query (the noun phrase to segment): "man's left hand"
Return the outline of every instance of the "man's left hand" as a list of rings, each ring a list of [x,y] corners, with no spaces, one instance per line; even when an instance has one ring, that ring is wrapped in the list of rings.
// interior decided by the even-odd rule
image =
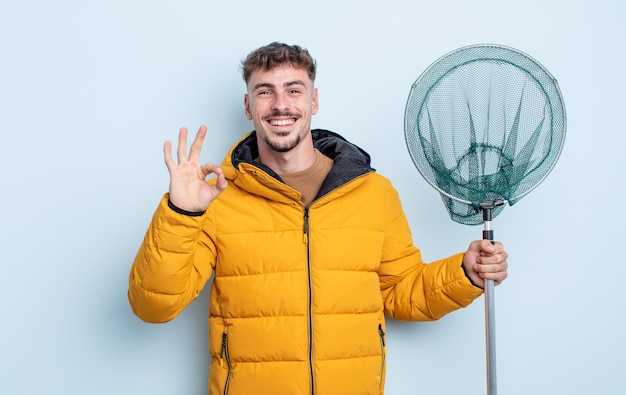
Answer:
[[[488,240],[478,240],[471,243],[463,259],[463,266],[467,274],[476,286],[484,288],[485,280],[493,280],[496,286],[506,279],[508,275],[507,271],[508,265],[507,261],[508,255],[501,243],[497,242],[493,243]]]

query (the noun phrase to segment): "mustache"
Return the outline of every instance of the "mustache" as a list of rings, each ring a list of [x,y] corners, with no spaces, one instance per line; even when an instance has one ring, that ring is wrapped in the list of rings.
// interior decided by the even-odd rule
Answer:
[[[296,113],[290,112],[283,112],[276,110],[269,114],[263,117],[263,120],[267,121],[268,120],[272,118],[282,117],[285,118],[293,118],[297,119],[301,117],[301,115]]]

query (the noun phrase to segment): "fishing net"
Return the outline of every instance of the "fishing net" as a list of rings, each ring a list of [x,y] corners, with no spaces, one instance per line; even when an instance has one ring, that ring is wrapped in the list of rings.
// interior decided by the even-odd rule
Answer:
[[[513,205],[542,182],[555,165],[563,146],[566,126],[564,105],[557,82],[545,68],[528,56],[511,48],[494,45],[476,45],[459,49],[444,56],[431,65],[412,85],[405,112],[405,134],[408,150],[415,165],[424,178],[439,192],[452,220],[469,225],[484,224],[483,239],[494,240],[490,222],[504,209],[506,203]],[[496,395],[494,292],[494,280],[486,280],[485,285],[485,312],[487,360],[487,394]]]
[[[565,110],[561,94],[556,81],[549,72],[529,56],[511,48],[495,45],[475,45],[456,50],[444,56],[431,65],[412,85],[405,112],[405,137],[412,160],[424,178],[439,191],[450,216],[454,221],[469,225],[482,224],[481,203],[487,201],[501,201],[513,205],[544,180],[555,164],[563,146],[565,133]],[[494,219],[502,210],[505,205],[495,205],[492,214]]]

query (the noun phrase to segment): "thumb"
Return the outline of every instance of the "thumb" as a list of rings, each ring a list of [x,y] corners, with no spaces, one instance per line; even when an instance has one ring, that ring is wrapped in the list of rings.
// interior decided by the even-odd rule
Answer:
[[[481,255],[481,253],[485,253],[489,254],[495,251],[495,247],[493,245],[490,240],[484,239],[480,239],[482,240],[476,240],[470,243],[470,245],[467,252],[471,252],[477,255]]]
[[[490,254],[495,252],[497,250],[496,249],[492,241],[486,239],[482,239],[484,240],[481,240],[480,247],[481,251],[483,251]]]
[[[216,179],[214,184],[219,191],[220,192],[226,188],[228,184],[227,184],[222,168],[212,163],[208,163],[202,166],[203,172],[207,175],[212,174],[216,174]]]

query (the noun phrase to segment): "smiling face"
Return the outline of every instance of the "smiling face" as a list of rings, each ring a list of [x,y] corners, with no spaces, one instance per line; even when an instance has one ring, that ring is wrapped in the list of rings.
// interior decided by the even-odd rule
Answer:
[[[252,120],[257,134],[260,155],[267,154],[286,153],[298,148],[304,140],[312,147],[311,138],[311,117],[317,113],[318,107],[318,93],[306,70],[288,65],[284,65],[268,70],[257,70],[252,73],[247,84],[247,93],[244,98],[245,112],[248,119]]]

